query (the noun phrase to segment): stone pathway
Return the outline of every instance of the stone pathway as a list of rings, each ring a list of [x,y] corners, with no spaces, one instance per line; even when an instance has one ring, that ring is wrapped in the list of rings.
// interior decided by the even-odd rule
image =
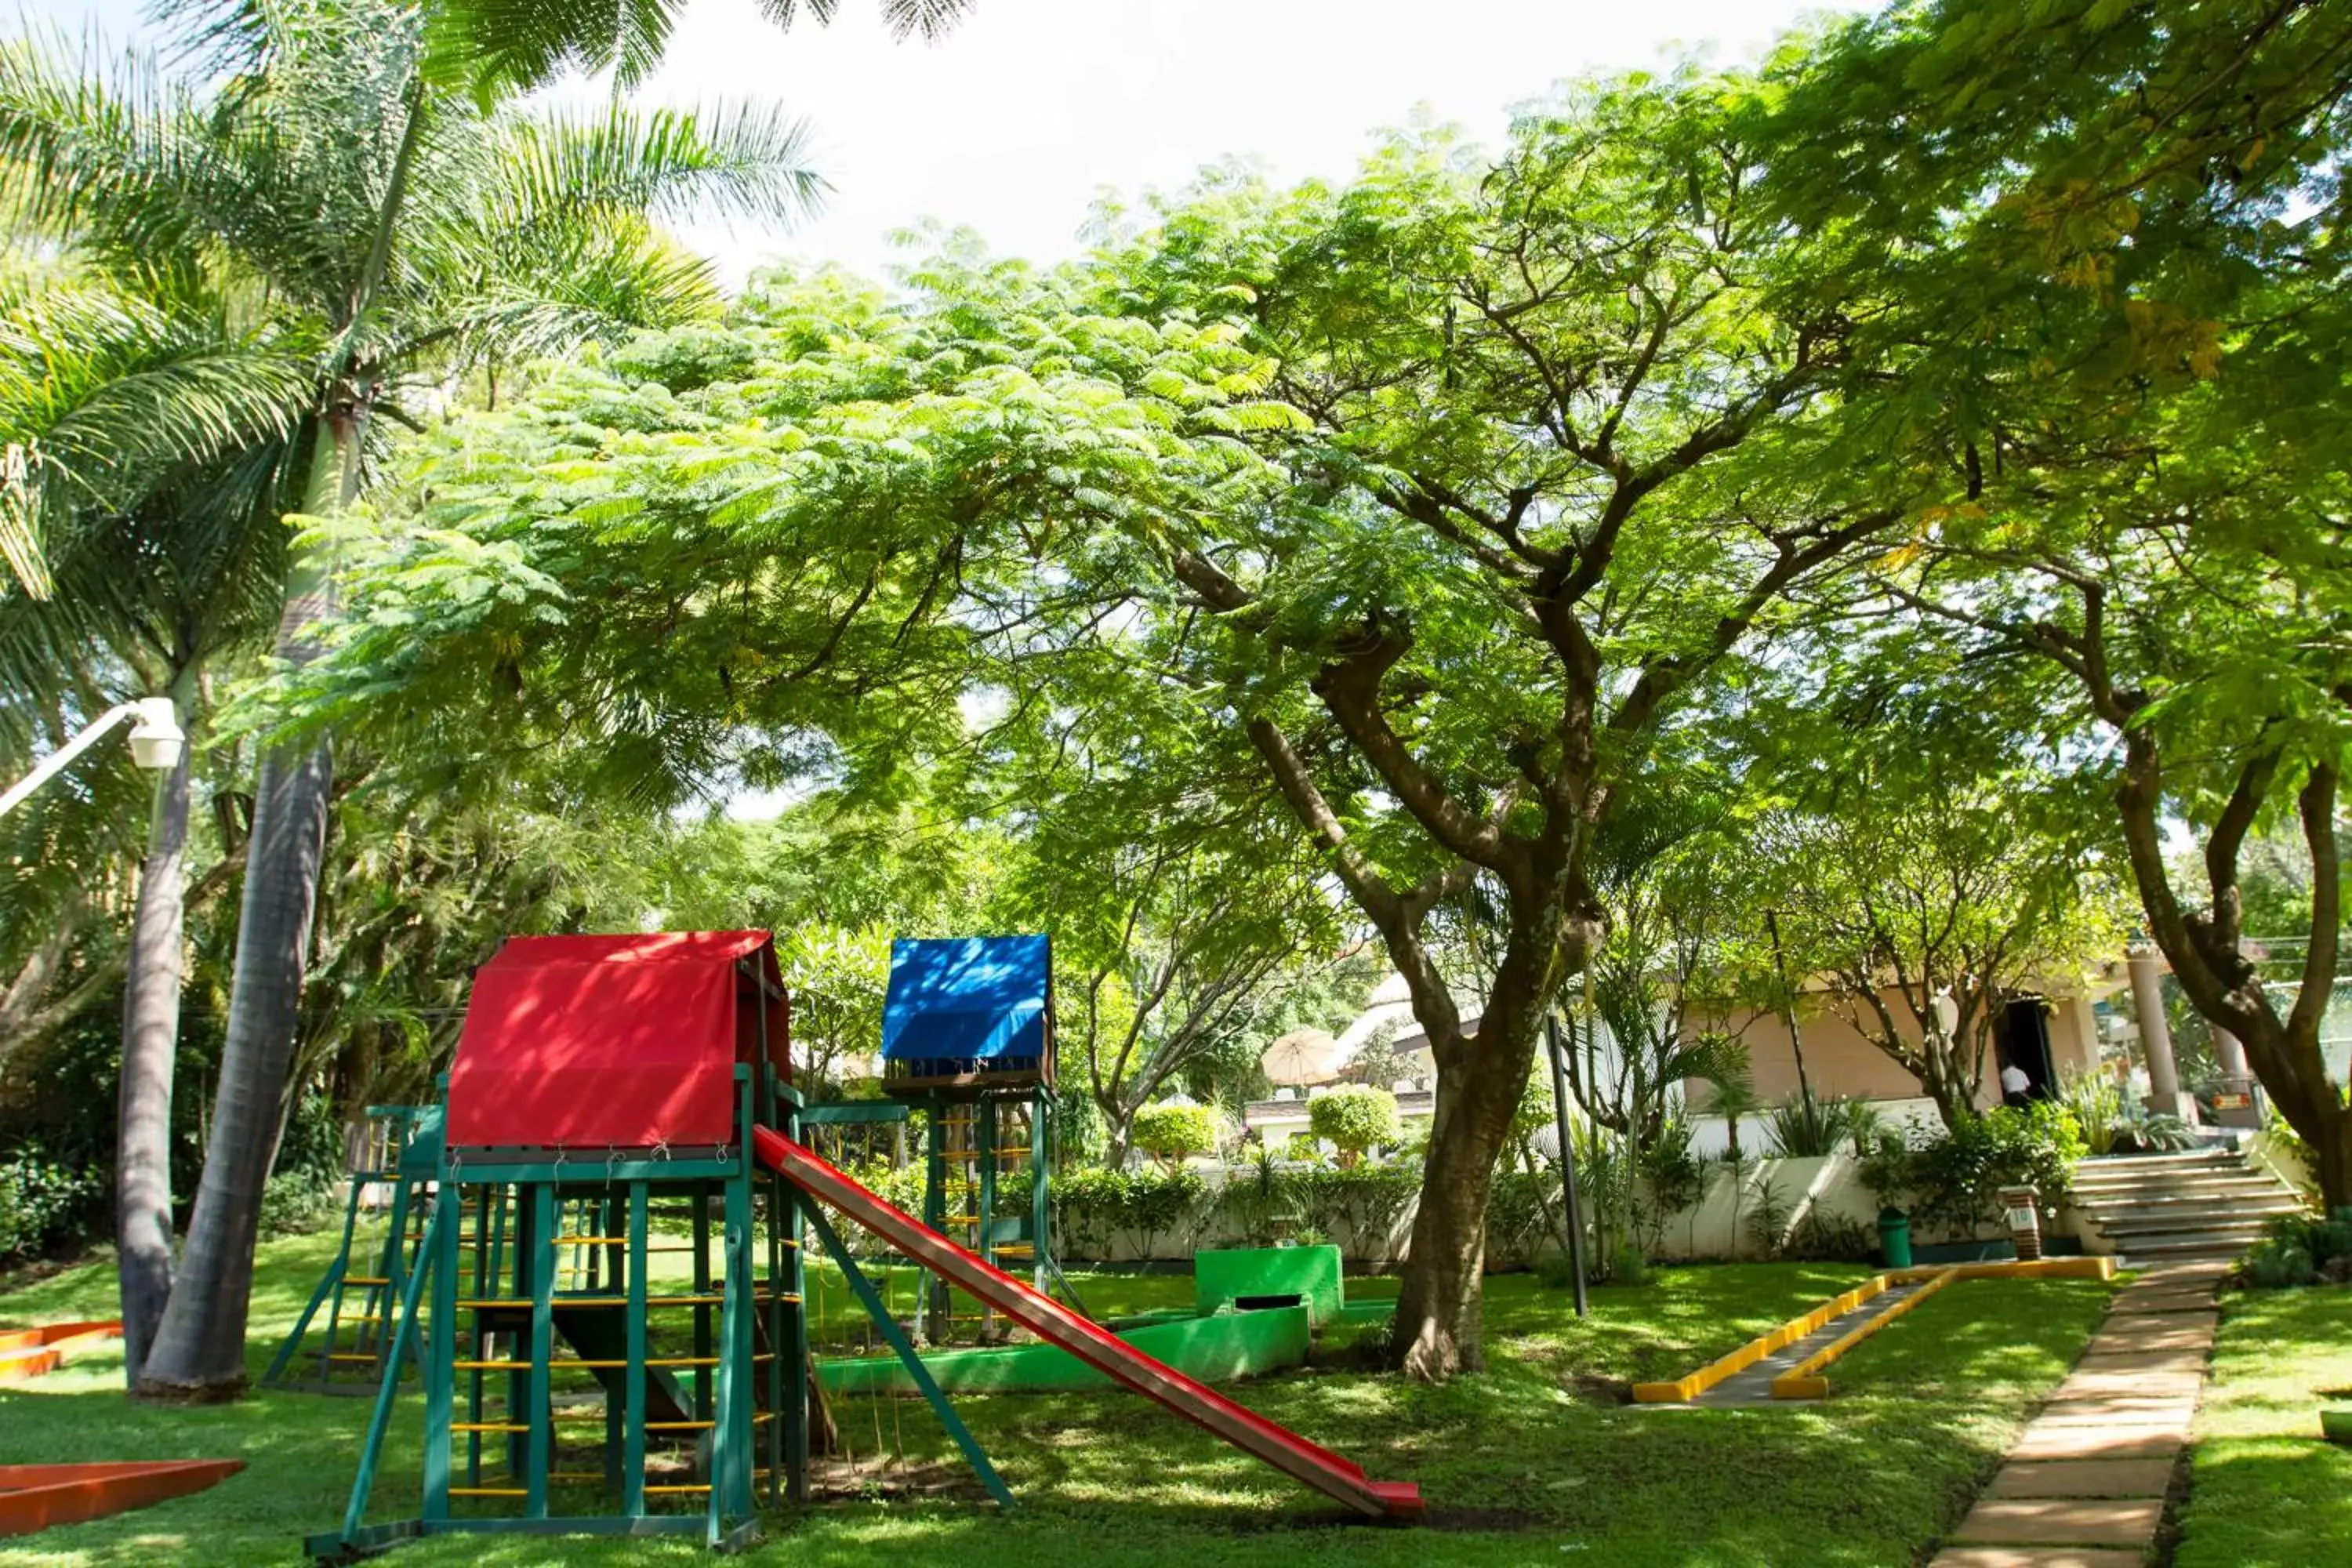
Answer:
[[[2231,1265],[2221,1261],[2194,1261],[2151,1267],[2118,1295],[2075,1368],[2011,1449],[2005,1463],[1929,1568],[2142,1568],[2154,1546],[2173,1471],[2189,1439],[2219,1318],[2215,1289]]]

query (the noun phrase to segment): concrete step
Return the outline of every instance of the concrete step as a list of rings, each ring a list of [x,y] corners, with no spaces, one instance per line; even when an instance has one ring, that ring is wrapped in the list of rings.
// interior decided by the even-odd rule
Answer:
[[[2191,1257],[2234,1260],[2261,1237],[2233,1238],[2221,1233],[2156,1233],[2126,1238],[2112,1237],[2127,1266],[2157,1258],[2174,1259]]]
[[[2071,1190],[2074,1200],[2085,1205],[2104,1200],[2116,1201],[2142,1196],[2212,1196],[2286,1194],[2291,1191],[2282,1184],[2263,1176],[2242,1175],[2191,1181],[2174,1179],[2150,1179],[2129,1183],[2074,1184]]]
[[[2172,1237],[2199,1237],[2213,1238],[2215,1245],[2252,1247],[2270,1234],[2264,1226],[2238,1225],[2206,1225],[2184,1223],[2180,1224],[2146,1226],[2126,1229],[2108,1229],[2104,1233],[2107,1241],[2118,1249],[2126,1250],[2145,1238]]]
[[[2252,1222],[2307,1213],[2305,1206],[2293,1198],[2284,1196],[2233,1199],[2219,1203],[2203,1199],[2147,1201],[2096,1206],[2080,1205],[2104,1228],[2175,1219]]]
[[[2077,1172],[2137,1172],[2218,1166],[2243,1168],[2245,1163],[2243,1154],[2234,1149],[2198,1150],[2144,1154],[2092,1156],[2079,1163]]]

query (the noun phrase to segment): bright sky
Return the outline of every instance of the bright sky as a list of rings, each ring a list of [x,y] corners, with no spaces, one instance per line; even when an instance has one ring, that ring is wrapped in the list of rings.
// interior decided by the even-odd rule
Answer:
[[[1653,65],[1681,50],[1703,48],[1718,63],[1748,59],[1804,15],[1856,7],[1817,0],[978,0],[974,12],[940,44],[893,43],[879,20],[878,0],[844,0],[835,25],[779,33],[748,0],[685,0],[683,18],[649,97],[680,105],[719,98],[773,97],[812,122],[816,164],[835,187],[824,213],[792,235],[688,231],[688,239],[722,259],[732,277],[780,252],[839,261],[871,273],[891,261],[890,233],[927,218],[978,228],[994,250],[1051,259],[1073,253],[1089,205],[1100,192],[1176,188],[1202,165],[1236,153],[1259,159],[1279,179],[1347,175],[1380,127],[1403,124],[1419,107],[1491,142],[1505,131],[1508,109],[1561,79],[1595,69]],[[68,30],[93,19],[118,42],[136,34],[142,0],[55,0],[44,8]]]

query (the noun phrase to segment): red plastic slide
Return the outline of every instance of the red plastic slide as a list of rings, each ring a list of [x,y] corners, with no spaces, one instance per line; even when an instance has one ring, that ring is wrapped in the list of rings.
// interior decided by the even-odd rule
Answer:
[[[806,1148],[764,1127],[753,1130],[758,1158],[803,1192],[852,1218],[895,1250],[947,1279],[996,1311],[1113,1378],[1281,1470],[1370,1517],[1414,1521],[1424,1510],[1415,1484],[1369,1480],[1359,1465],[1307,1441],[1143,1353],[1101,1327],[991,1265],[885,1201]]]

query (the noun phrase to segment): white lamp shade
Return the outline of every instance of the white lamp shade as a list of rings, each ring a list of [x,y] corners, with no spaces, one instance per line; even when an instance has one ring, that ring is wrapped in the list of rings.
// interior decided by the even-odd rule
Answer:
[[[1932,1001],[1932,1005],[1941,1034],[1948,1039],[1956,1029],[1959,1019],[1959,1009],[1948,990],[1938,990]]]
[[[178,721],[173,702],[169,697],[153,697],[138,700],[139,716],[129,736],[135,764],[143,769],[162,772],[177,765],[185,746],[185,736]]]

